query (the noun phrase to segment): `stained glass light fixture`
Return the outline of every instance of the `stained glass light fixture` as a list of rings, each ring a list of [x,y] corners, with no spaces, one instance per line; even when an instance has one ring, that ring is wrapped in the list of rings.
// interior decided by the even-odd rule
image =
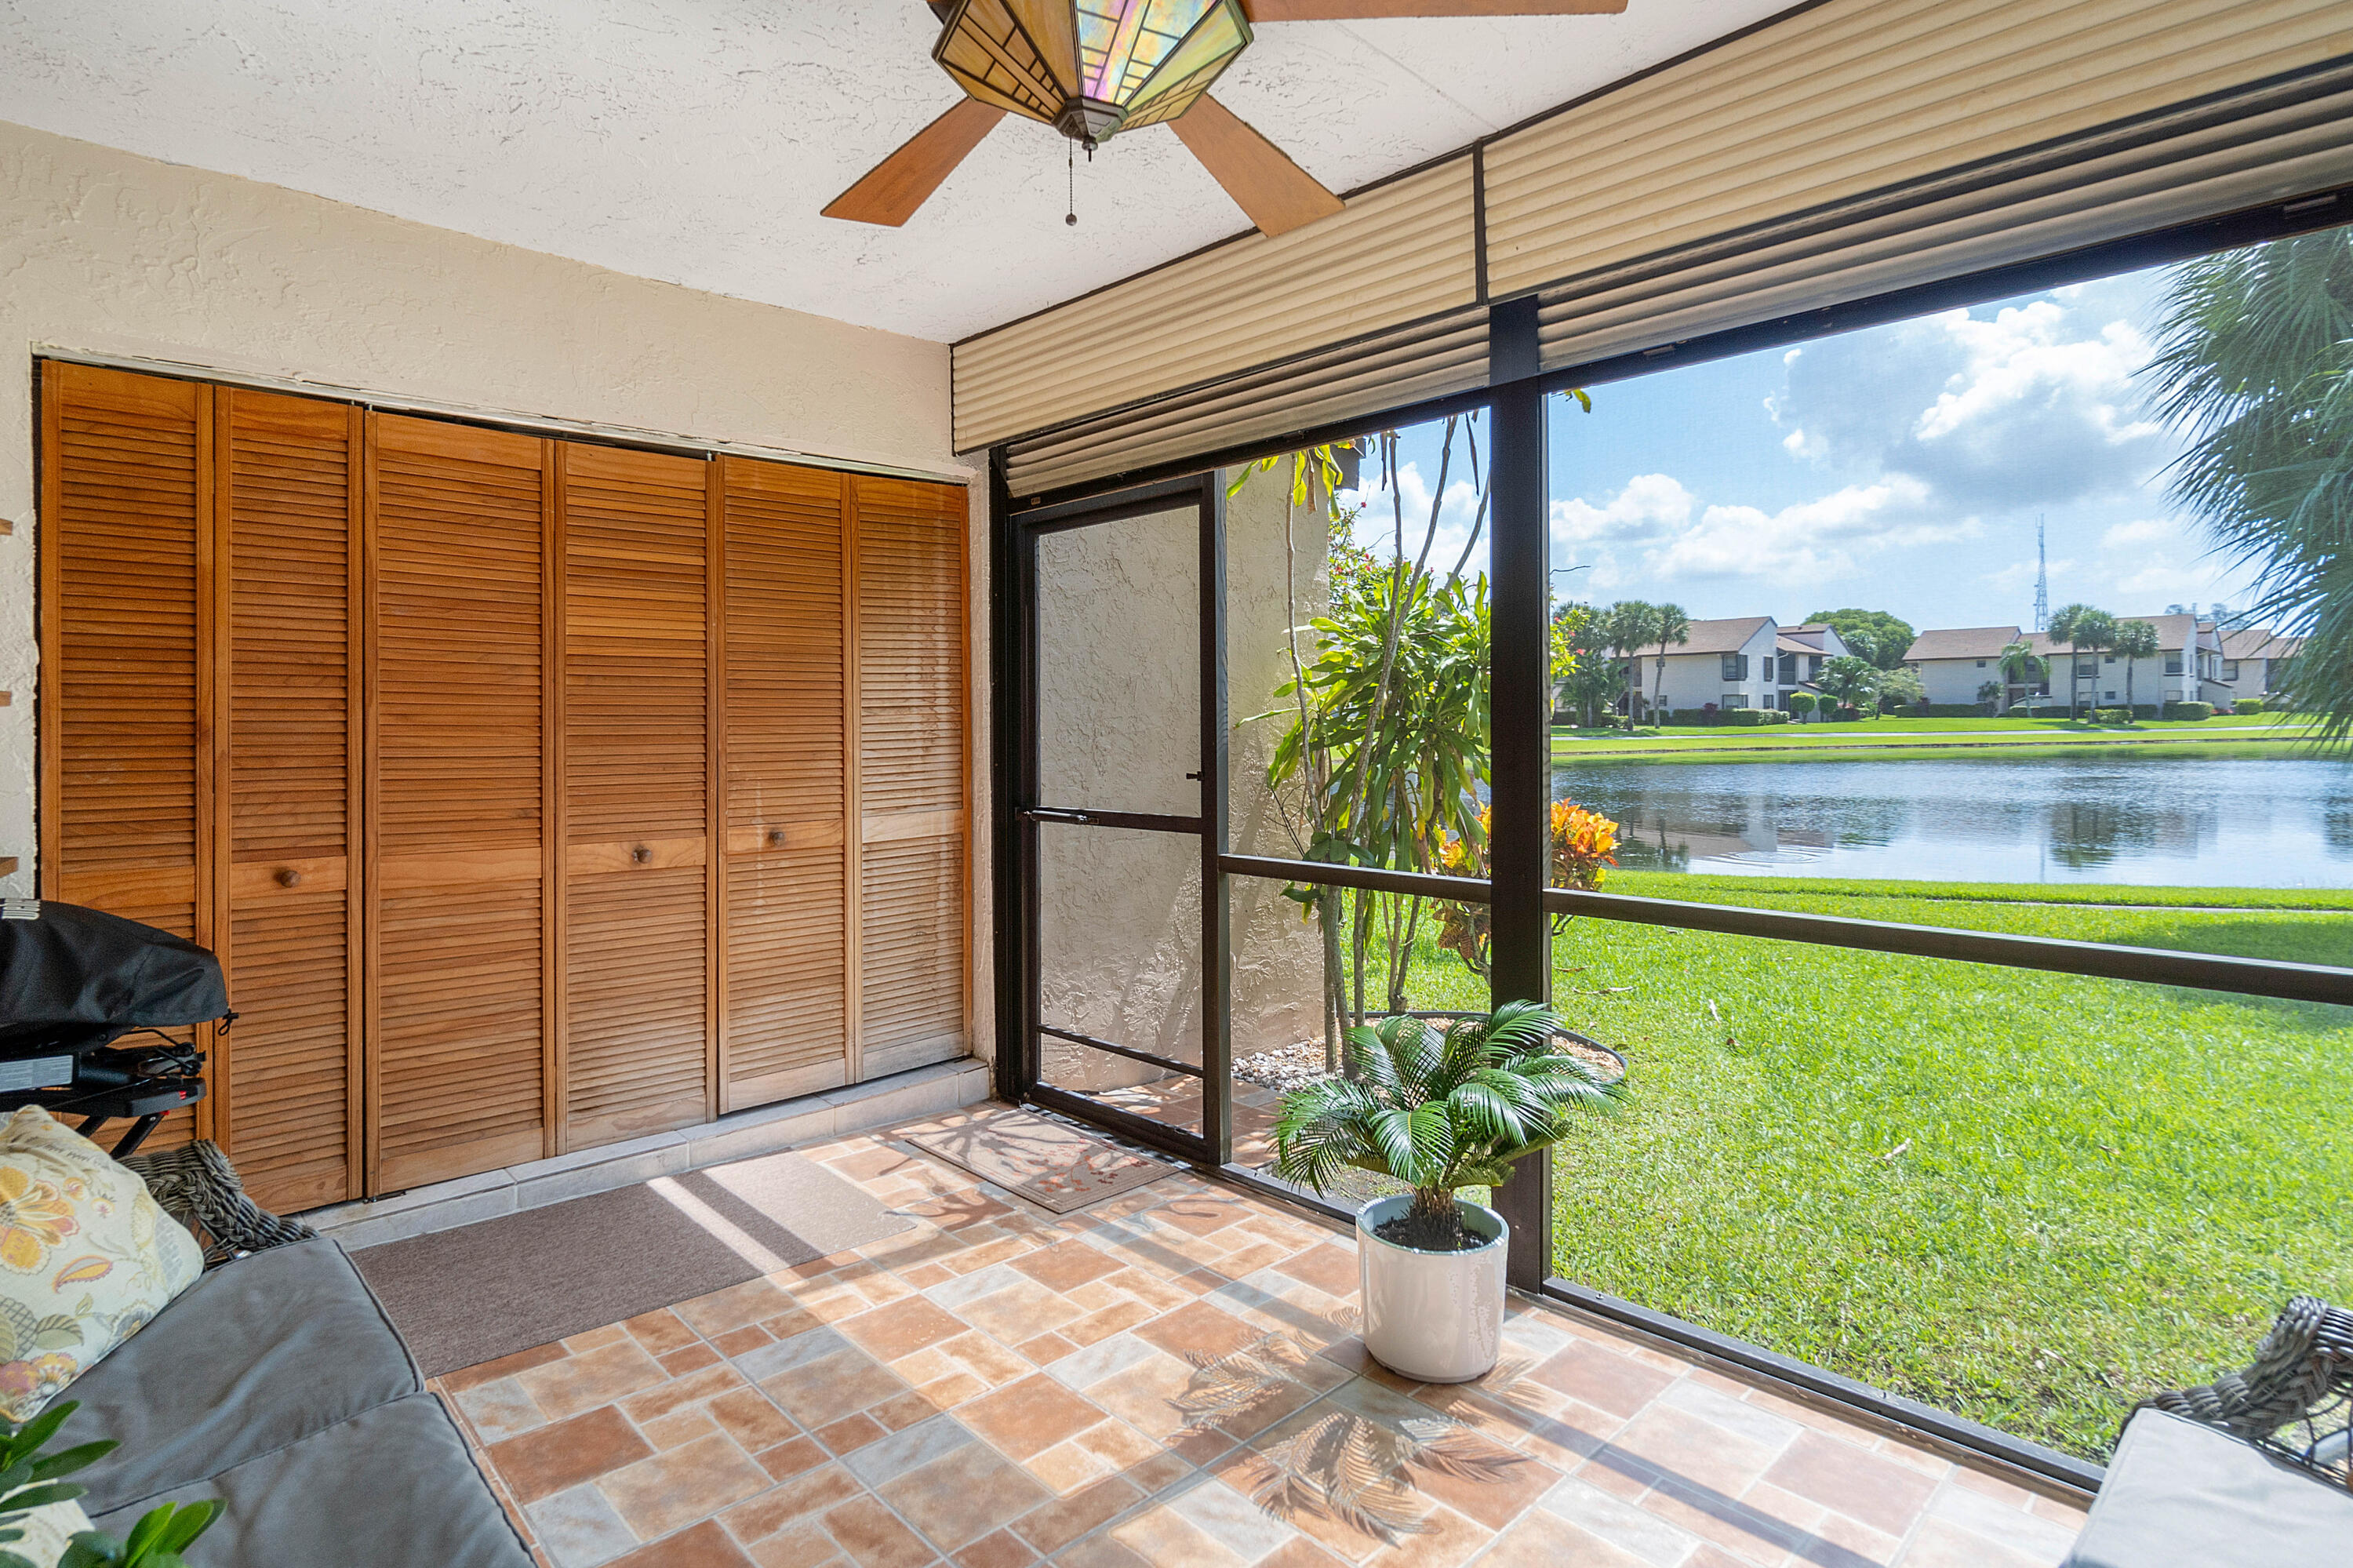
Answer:
[[[1121,131],[1172,121],[1187,111],[1252,38],[1240,0],[959,0],[934,51],[934,58],[974,99],[1054,126],[1072,140],[1092,146]]]
[[[1629,0],[930,0],[944,27],[932,54],[967,95],[870,171],[823,210],[828,217],[894,227],[904,224],[1008,112],[1045,123],[1090,150],[1119,132],[1166,123],[1261,230],[1274,236],[1340,212],[1344,204],[1284,153],[1210,96],[1208,90],[1252,40],[1252,24],[1425,16],[1567,16],[1623,11]]]

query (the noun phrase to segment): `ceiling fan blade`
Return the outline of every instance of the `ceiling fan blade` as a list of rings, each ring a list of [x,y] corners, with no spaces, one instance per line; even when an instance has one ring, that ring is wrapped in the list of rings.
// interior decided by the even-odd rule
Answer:
[[[1341,200],[1300,167],[1287,154],[1206,93],[1181,116],[1168,123],[1177,135],[1262,232],[1275,236],[1339,213],[1344,207]]]
[[[1006,111],[966,97],[921,131],[823,209],[825,217],[892,227],[902,226],[1002,118]]]
[[[1417,17],[1527,16],[1623,13],[1628,0],[1242,0],[1251,23]]]

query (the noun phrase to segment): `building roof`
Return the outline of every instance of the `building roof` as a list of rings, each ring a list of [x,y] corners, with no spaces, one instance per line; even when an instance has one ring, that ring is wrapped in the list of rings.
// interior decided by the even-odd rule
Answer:
[[[1669,646],[1670,654],[1717,654],[1739,652],[1754,640],[1759,630],[1773,626],[1771,616],[1694,620],[1690,623],[1688,641]],[[1655,654],[1657,645],[1653,643],[1649,646]]]
[[[2283,635],[2268,628],[2232,628],[2222,632],[2221,641],[2223,657],[2234,660],[2279,660],[2293,657],[2300,648],[2303,639]]]
[[[1818,641],[1807,641],[1792,636],[1783,628],[1777,636],[1777,652],[1815,655],[1826,652]]]
[[[2021,640],[2021,629],[2013,625],[1969,628],[1932,630],[1919,632],[1905,657],[1906,662],[1954,659],[1997,658],[2005,646]]]
[[[2195,618],[2186,613],[2176,615],[2119,615],[2115,618],[2119,621],[2137,620],[2147,621],[2157,629],[2160,650],[2170,654],[2183,650],[2189,641]],[[2038,653],[2048,655],[2070,652],[2070,645],[2063,641],[2053,640],[2048,632],[2039,631],[2029,635],[2028,640]]]

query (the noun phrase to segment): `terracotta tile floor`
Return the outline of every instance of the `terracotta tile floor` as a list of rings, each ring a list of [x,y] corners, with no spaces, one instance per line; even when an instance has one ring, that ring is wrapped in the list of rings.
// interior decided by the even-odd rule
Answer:
[[[919,1222],[888,1240],[437,1380],[505,1501],[549,1568],[801,1568],[805,1565],[1240,1565],[1529,1564],[1686,1568],[1778,1565],[2004,1568],[2057,1563],[2081,1523],[2076,1511],[1546,1309],[1514,1308],[1504,1364],[1477,1385],[1418,1387],[1367,1363],[1353,1330],[1356,1263],[1345,1235],[1183,1172],[1059,1219],[891,1141],[887,1131],[803,1150]]]

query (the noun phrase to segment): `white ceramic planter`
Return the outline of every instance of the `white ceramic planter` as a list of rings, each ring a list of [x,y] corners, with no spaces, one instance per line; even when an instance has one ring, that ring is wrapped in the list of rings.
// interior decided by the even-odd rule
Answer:
[[[1398,1245],[1377,1236],[1375,1227],[1407,1213],[1410,1195],[1397,1195],[1366,1203],[1357,1215],[1364,1341],[1370,1355],[1398,1374],[1424,1383],[1457,1383],[1476,1379],[1493,1368],[1500,1356],[1505,1302],[1505,1268],[1510,1227],[1499,1214],[1482,1206],[1457,1198],[1466,1229],[1493,1239],[1474,1250],[1436,1254]]]

